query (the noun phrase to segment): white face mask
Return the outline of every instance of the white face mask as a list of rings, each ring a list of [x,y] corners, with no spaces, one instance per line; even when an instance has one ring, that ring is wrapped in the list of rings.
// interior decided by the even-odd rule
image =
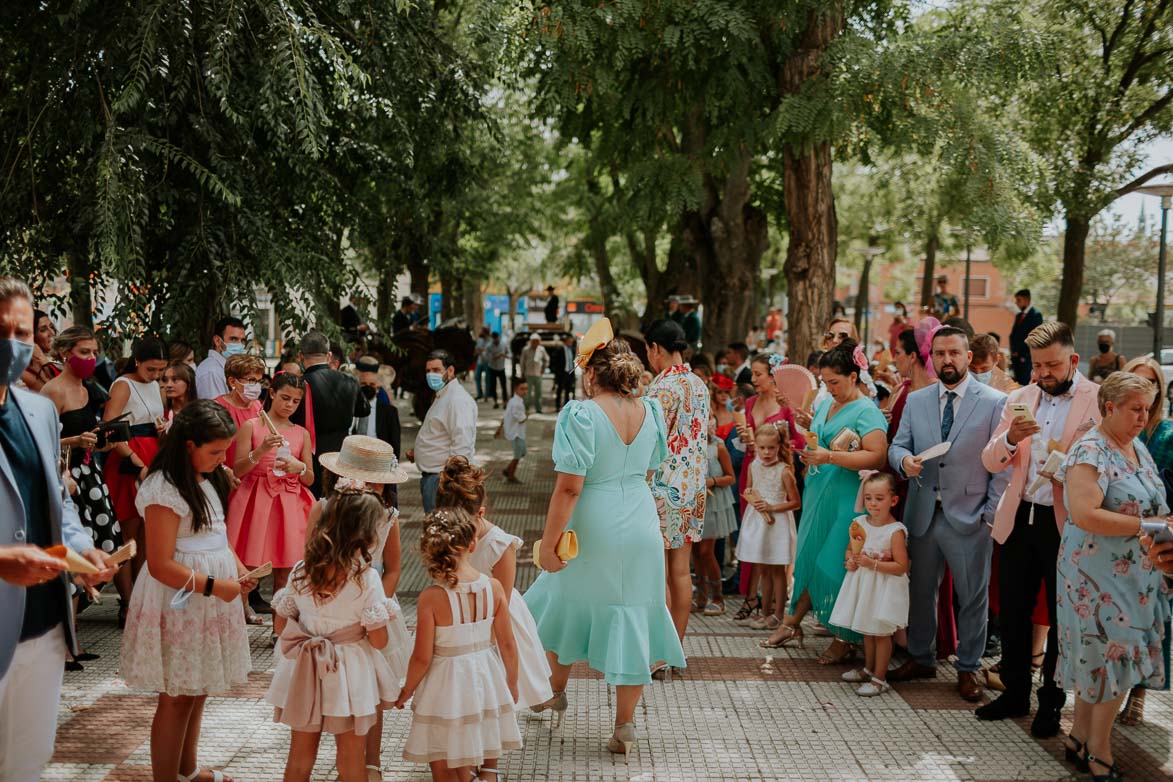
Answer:
[[[993,370],[992,369],[986,372],[971,372],[974,378],[984,385],[989,385],[992,375]]]
[[[243,398],[249,401],[254,401],[260,398],[261,392],[261,383],[245,383],[242,384],[240,393]]]
[[[170,602],[171,609],[176,610],[180,610],[186,607],[190,599],[194,593],[194,571],[192,571],[188,580],[180,590],[175,593]]]

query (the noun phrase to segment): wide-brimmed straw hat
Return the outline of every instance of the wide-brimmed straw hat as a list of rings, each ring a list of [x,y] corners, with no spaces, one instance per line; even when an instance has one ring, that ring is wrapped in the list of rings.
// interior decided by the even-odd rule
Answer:
[[[391,484],[406,482],[409,478],[407,471],[400,466],[393,447],[381,440],[363,435],[352,435],[345,438],[340,452],[322,454],[319,458],[321,465],[337,475],[370,483]]]

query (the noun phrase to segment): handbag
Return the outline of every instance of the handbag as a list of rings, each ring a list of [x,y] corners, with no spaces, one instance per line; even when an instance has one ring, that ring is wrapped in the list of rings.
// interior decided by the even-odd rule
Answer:
[[[844,426],[829,442],[829,450],[836,451],[851,452],[859,450],[862,445],[861,437],[854,431]]]
[[[577,536],[574,530],[567,530],[562,533],[556,546],[556,554],[561,561],[568,562],[578,556],[578,545]],[[541,540],[534,541],[533,552],[533,564],[541,571],[539,552],[540,554]]]

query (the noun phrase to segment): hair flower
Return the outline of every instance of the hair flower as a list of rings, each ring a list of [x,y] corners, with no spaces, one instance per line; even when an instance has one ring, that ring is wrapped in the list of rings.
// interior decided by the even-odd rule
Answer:
[[[857,344],[853,350],[852,359],[856,366],[862,371],[866,371],[869,366],[869,362],[862,344]]]
[[[768,360],[771,367],[776,368],[786,363],[786,359],[782,354],[774,353],[770,355]]]

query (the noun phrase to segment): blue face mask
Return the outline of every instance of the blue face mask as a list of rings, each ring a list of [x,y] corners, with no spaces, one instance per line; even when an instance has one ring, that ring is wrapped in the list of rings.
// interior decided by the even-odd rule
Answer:
[[[443,374],[437,373],[426,373],[426,381],[428,386],[432,391],[437,392],[443,388],[446,383],[445,382]]]
[[[33,345],[14,339],[0,339],[0,385],[7,386],[12,386],[18,381],[30,362],[33,354]]]
[[[726,409],[730,412],[734,412],[735,408],[732,399],[726,401]]]
[[[716,372],[720,374],[726,374],[728,370],[728,364],[721,363],[716,365]]]
[[[194,593],[194,572],[193,570],[187,582],[185,582],[184,586],[174,594],[170,602],[170,608],[174,610],[181,610],[186,607],[190,599]]]
[[[226,357],[231,357],[237,355],[245,354],[245,347],[243,343],[227,343],[222,354]]]
[[[985,385],[989,385],[992,375],[993,369],[989,371],[980,373],[978,372],[970,372],[976,380]]]

